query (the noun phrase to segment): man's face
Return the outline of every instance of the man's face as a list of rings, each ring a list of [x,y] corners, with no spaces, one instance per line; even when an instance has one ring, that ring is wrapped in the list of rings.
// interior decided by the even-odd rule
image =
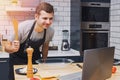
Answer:
[[[41,28],[47,29],[53,22],[54,13],[48,13],[42,10],[38,16],[38,13],[35,17],[37,21],[38,26],[43,27]]]

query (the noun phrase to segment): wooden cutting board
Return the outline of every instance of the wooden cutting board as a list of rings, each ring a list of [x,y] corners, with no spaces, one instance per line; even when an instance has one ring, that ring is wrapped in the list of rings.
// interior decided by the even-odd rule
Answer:
[[[54,77],[58,78],[67,77],[65,76],[69,77],[69,75],[74,75],[75,73],[76,77],[81,75],[78,73],[81,73],[82,70],[77,66],[74,64],[70,64],[66,65],[65,63],[65,65],[63,64],[59,65],[61,64],[57,65],[56,64],[54,65],[55,64],[51,65],[52,64],[49,65],[39,64],[39,71],[40,69],[39,73],[41,78],[50,78]]]
[[[75,63],[74,63],[70,65],[63,65],[65,64],[58,65],[60,64],[56,65],[51,65],[53,66],[46,65],[40,64],[42,65],[33,65],[34,68],[38,69],[38,72],[35,74],[34,75],[35,78],[39,78],[41,80],[71,80],[69,79],[65,79],[63,78],[67,76],[70,77],[76,77],[75,73],[76,74],[78,75],[76,76],[80,76],[81,71],[82,71],[80,67],[79,69],[78,65],[77,67]],[[26,76],[27,75],[22,75],[16,74],[15,70],[19,68],[22,68],[27,66],[25,65],[14,65],[14,68],[15,80],[28,80]]]

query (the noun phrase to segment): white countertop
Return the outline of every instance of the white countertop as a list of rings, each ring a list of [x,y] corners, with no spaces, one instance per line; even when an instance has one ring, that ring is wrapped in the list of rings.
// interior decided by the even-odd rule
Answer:
[[[58,57],[71,56],[80,56],[80,52],[76,50],[72,49],[71,49],[68,51],[55,50],[49,50],[48,53],[48,57]]]
[[[0,58],[9,58],[9,53],[4,52],[0,52]]]
[[[80,56],[80,55],[79,51],[72,49],[71,49],[68,51],[55,50],[49,50],[48,53],[48,57],[59,57],[72,56]],[[0,58],[9,58],[9,53],[4,52],[0,52]]]

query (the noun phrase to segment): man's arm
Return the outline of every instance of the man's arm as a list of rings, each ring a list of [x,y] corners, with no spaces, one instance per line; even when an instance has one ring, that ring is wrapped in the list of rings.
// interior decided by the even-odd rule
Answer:
[[[45,61],[47,58],[49,46],[49,42],[45,42],[43,45],[42,56],[43,60]]]

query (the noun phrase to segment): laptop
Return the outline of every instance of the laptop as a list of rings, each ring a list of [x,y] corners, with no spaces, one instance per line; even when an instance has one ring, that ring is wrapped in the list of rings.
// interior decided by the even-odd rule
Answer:
[[[82,67],[82,72],[80,72],[73,74],[60,78],[60,80],[106,80],[106,79],[111,77],[112,73],[112,68],[114,60],[114,51],[115,47],[106,47],[102,48],[90,49],[84,50],[84,52],[83,67],[80,66],[82,65],[76,65],[79,66],[81,69]]]
[[[81,77],[79,78],[83,78],[79,80],[106,80],[106,79],[111,77],[112,72],[112,68],[114,59],[114,49],[116,48],[112,47],[106,47],[102,48],[90,49],[84,50],[84,52],[83,67]]]

